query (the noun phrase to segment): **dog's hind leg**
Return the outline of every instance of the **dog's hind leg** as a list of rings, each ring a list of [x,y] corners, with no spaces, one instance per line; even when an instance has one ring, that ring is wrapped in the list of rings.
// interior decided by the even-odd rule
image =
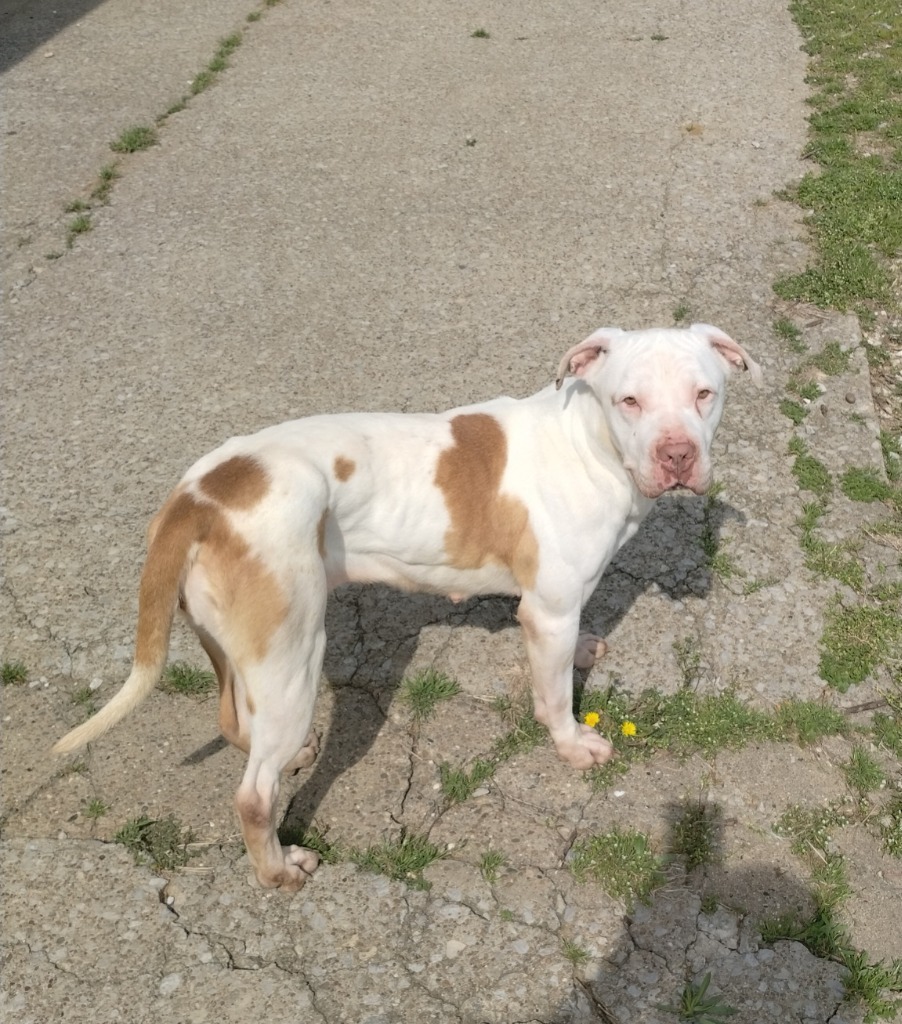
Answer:
[[[294,566],[290,612],[274,639],[264,660],[241,669],[247,692],[249,753],[248,765],[236,795],[236,808],[240,818],[247,852],[261,886],[296,891],[302,887],[320,862],[317,853],[299,846],[281,846],[277,837],[276,816],[280,774],[294,764],[303,763],[309,753],[312,717],[325,646],[324,622],[327,587],[322,563],[318,560],[300,569]]]
[[[221,733],[227,741],[246,754],[250,753],[250,732],[243,684],[237,679],[239,692],[236,696],[236,671],[222,648],[209,632],[196,623],[192,623],[195,632],[214,669],[218,680],[220,697],[218,722]],[[298,754],[284,769],[285,774],[312,766],[319,752],[319,736],[312,728],[308,733]]]

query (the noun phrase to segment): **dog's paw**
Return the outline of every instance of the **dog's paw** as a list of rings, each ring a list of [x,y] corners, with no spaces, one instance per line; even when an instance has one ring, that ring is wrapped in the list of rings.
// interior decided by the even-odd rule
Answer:
[[[320,862],[320,857],[315,851],[295,845],[281,847],[282,857],[271,864],[255,869],[254,873],[260,886],[267,889],[279,889],[285,892],[298,892],[312,876]]]
[[[597,765],[604,765],[614,756],[614,749],[611,743],[593,728],[584,724],[574,723],[576,727],[576,735],[570,740],[556,745],[558,756],[576,769],[585,771]]]
[[[320,736],[311,728],[304,745],[292,761],[288,764],[284,770],[287,773],[294,773],[302,769],[309,768],[315,761],[318,755],[320,748]]]
[[[584,670],[591,669],[597,660],[604,656],[608,650],[607,645],[603,638],[590,633],[580,633],[578,639],[574,655],[574,664],[576,668]]]

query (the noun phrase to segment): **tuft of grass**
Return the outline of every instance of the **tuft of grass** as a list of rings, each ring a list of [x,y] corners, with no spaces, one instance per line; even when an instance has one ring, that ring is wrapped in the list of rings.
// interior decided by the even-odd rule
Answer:
[[[894,491],[886,482],[882,480],[874,470],[866,468],[851,468],[840,477],[840,486],[843,493],[853,501],[870,503],[876,501],[885,501],[892,497]]]
[[[94,701],[95,694],[90,686],[82,686],[73,691],[70,697],[72,703],[82,708],[88,717],[94,714],[96,707]]]
[[[517,705],[505,696],[494,701],[493,708],[510,726],[509,731],[494,743],[494,756],[499,761],[504,761],[515,755],[529,752],[547,739],[547,731],[535,718],[531,706]]]
[[[677,1004],[661,1005],[657,1008],[680,1015],[679,1020],[688,1024],[719,1024],[738,1013],[736,1009],[721,1001],[719,997],[706,995],[712,978],[709,971],[699,982],[686,982]]]
[[[852,750],[849,761],[843,766],[843,772],[848,786],[855,791],[862,800],[871,792],[879,788],[885,784],[886,780],[885,774],[876,760],[860,745],[855,745]]]
[[[114,841],[124,846],[132,852],[136,864],[149,864],[154,868],[160,870],[170,870],[186,865],[191,855],[188,846],[193,838],[190,830],[184,827],[173,815],[160,819],[151,819],[143,816],[128,821],[114,836]]]
[[[158,139],[156,130],[152,127],[139,125],[135,125],[123,131],[117,139],[110,144],[110,148],[115,152],[122,153],[133,153],[147,149],[156,144]]]
[[[572,848],[570,866],[575,877],[580,881],[591,879],[599,883],[610,896],[622,899],[630,906],[637,900],[645,902],[653,890],[663,884],[665,880],[660,859],[652,852],[648,836],[636,830],[615,828],[603,835],[587,837],[577,841]]]
[[[475,759],[469,772],[462,768],[452,768],[448,763],[442,763],[439,767],[441,790],[449,805],[462,802],[469,798],[475,790],[494,775],[497,767],[497,761],[481,759]]]
[[[885,431],[880,431],[880,442],[888,479],[892,482],[898,482],[902,476],[902,446],[897,438]]]
[[[803,441],[798,438],[793,438],[789,446],[790,453],[796,455],[792,470],[801,489],[809,491],[822,498],[831,493],[833,486],[831,475],[825,465],[819,460],[809,454]]]
[[[68,248],[72,247],[77,236],[86,233],[92,229],[92,222],[90,216],[86,214],[79,214],[70,221],[67,227],[66,243]]]
[[[91,198],[102,202],[106,202],[112,189],[114,181],[119,177],[118,165],[114,164],[105,165],[100,171],[98,175],[98,182],[91,194]]]
[[[792,699],[781,703],[775,710],[775,721],[783,739],[796,741],[803,746],[812,744],[828,735],[845,735],[848,731],[848,724],[845,716],[834,708],[822,703]]]
[[[0,667],[0,685],[6,686],[23,685],[27,680],[28,676],[28,672],[24,663],[20,661],[6,661]]]
[[[246,18],[247,22],[252,23],[258,21],[262,16],[262,11],[254,11],[249,13]]]
[[[96,798],[87,802],[84,808],[83,813],[85,817],[94,820],[98,819],[108,813],[110,807],[101,800]]]
[[[478,28],[470,33],[471,38],[486,39],[490,38],[490,33],[483,28]]]
[[[833,807],[811,807],[807,808],[792,804],[783,814],[774,826],[774,832],[790,839],[792,851],[799,856],[804,856],[813,851],[822,853],[826,850],[833,829],[846,823],[846,819]]]
[[[700,542],[709,569],[724,580],[745,574],[736,567],[729,556],[723,549],[718,535],[714,518],[718,503],[719,485],[714,485],[709,492],[705,502],[703,522]]]
[[[65,205],[65,213],[81,213],[90,210],[90,204],[79,198],[72,201]]]
[[[278,830],[279,841],[283,845],[294,845],[301,846],[314,851],[319,854],[322,862],[326,864],[337,864],[343,859],[343,852],[339,844],[327,840],[327,833],[312,825],[306,828],[283,824]]]
[[[505,863],[505,856],[499,851],[489,849],[481,856],[479,867],[485,881],[494,885],[498,878],[498,873]]]
[[[821,642],[819,674],[828,684],[843,692],[866,679],[902,640],[902,620],[893,612],[878,606],[866,605],[847,607],[835,601],[827,615],[827,620]]]
[[[803,354],[807,352],[807,347],[802,339],[802,331],[788,318],[782,317],[773,322],[772,328],[774,333],[785,342],[791,351],[796,354]]]
[[[902,720],[899,716],[876,712],[873,718],[872,730],[876,742],[902,759]]]
[[[902,105],[898,102],[902,15],[897,5],[879,9],[879,15],[869,0],[843,0],[826,6],[818,0],[793,0],[790,7],[811,55],[808,80],[814,87],[808,155],[820,165],[803,179],[789,196],[810,212],[807,218],[817,248],[816,262],[802,273],[780,280],[774,288],[783,297],[811,302],[817,305],[868,314],[877,304],[893,302],[888,262],[902,247]],[[866,149],[858,142],[868,140]]]
[[[430,864],[447,855],[439,847],[429,841],[428,836],[412,834],[403,829],[398,839],[386,839],[381,843],[369,846],[365,850],[353,849],[350,854],[350,859],[364,870],[374,873],[382,874],[392,879],[404,882],[412,888],[419,889],[429,889],[429,884],[422,876],[423,870]]]
[[[781,413],[788,418],[797,426],[801,424],[807,416],[809,410],[794,400],[788,398],[781,401],[779,408]]]
[[[715,806],[709,807],[704,803],[699,801],[685,807],[681,816],[674,824],[671,839],[671,852],[683,858],[687,871],[712,862],[715,854],[715,842],[719,809]]]
[[[444,674],[428,668],[403,681],[401,688],[400,699],[410,708],[414,721],[419,722],[431,718],[439,702],[453,698],[461,692],[459,684]]]
[[[681,683],[684,688],[692,686],[698,679],[700,675],[702,659],[701,643],[698,637],[690,635],[675,641],[672,646],[676,659],[681,678]]]
[[[691,309],[687,303],[681,302],[673,309],[673,319],[675,324],[679,324],[688,321],[691,313]]]
[[[185,696],[198,697],[206,696],[216,691],[217,683],[215,676],[211,671],[199,669],[183,661],[177,661],[168,666],[162,676],[160,685],[164,692],[180,694]]]
[[[574,942],[565,938],[562,942],[562,953],[565,959],[569,961],[575,968],[586,963],[590,958],[589,953],[583,948]]]
[[[833,341],[826,344],[821,352],[811,357],[809,363],[820,370],[828,376],[838,376],[847,371],[849,367],[851,356],[851,350],[846,350],[842,348],[839,342]]]

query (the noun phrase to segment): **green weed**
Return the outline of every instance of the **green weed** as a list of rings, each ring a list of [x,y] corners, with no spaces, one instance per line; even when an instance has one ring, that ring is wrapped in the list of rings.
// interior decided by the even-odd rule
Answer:
[[[671,852],[683,858],[687,871],[711,862],[715,854],[715,843],[719,810],[716,806],[708,806],[700,801],[686,806],[678,820],[674,823],[671,839]]]
[[[382,874],[392,879],[404,882],[412,888],[419,889],[429,889],[429,884],[422,876],[423,870],[431,863],[447,855],[430,841],[427,836],[412,834],[403,830],[397,839],[386,839],[381,843],[370,846],[364,850],[355,849],[350,852],[350,859],[364,870],[374,873]]]
[[[187,863],[191,855],[188,847],[193,838],[189,829],[183,827],[177,819],[170,815],[163,819],[158,820],[142,817],[130,820],[115,834],[114,841],[124,846],[132,852],[136,864],[149,864],[157,870],[168,870],[183,866]]]
[[[428,668],[403,681],[399,699],[410,708],[414,720],[418,722],[430,718],[435,712],[438,703],[452,698],[462,692],[459,684],[442,673]]]
[[[660,1005],[659,1008],[679,1015],[680,1021],[689,1024],[719,1024],[738,1013],[736,1009],[723,1002],[718,997],[706,995],[712,978],[708,972],[699,983],[688,982],[683,989],[678,1003],[671,1005]]]
[[[505,862],[505,857],[500,851],[492,850],[488,850],[481,856],[479,867],[485,881],[494,885],[498,878],[498,874]]]
[[[443,763],[439,767],[441,790],[449,805],[462,802],[469,798],[475,790],[494,775],[497,767],[497,762],[493,760],[475,759],[469,772],[462,768],[452,768],[448,763]]]
[[[167,667],[162,676],[160,686],[164,692],[196,697],[206,696],[216,691],[217,683],[215,676],[211,671],[199,669],[183,661],[173,663]]]
[[[847,783],[851,789],[857,792],[860,799],[864,799],[870,792],[879,788],[884,785],[886,780],[885,775],[877,761],[860,745],[856,745],[852,750],[849,761],[842,767]]]
[[[629,906],[636,900],[646,901],[653,890],[663,884],[665,879],[660,859],[653,854],[648,837],[643,833],[630,829],[622,830],[616,827],[605,835],[587,837],[576,842],[572,848],[570,866],[576,878],[581,881],[593,879],[614,898],[622,898]]]
[[[125,153],[134,153],[149,148],[157,143],[157,132],[153,127],[137,125],[124,130],[118,138],[109,145],[114,152]]]
[[[23,685],[27,680],[28,676],[28,672],[24,663],[20,661],[13,661],[11,662],[4,662],[0,668],[0,685],[6,686]]]

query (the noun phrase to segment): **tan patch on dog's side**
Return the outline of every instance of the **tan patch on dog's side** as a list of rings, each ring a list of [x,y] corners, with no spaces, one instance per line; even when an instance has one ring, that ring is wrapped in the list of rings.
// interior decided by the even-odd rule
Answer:
[[[269,478],[263,466],[253,456],[243,455],[236,455],[221,463],[204,475],[200,481],[200,489],[205,496],[230,509],[248,510],[254,507],[266,495],[270,485]]]
[[[288,600],[276,576],[257,555],[253,553],[245,540],[231,528],[225,517],[221,513],[214,516],[207,537],[200,547],[196,561],[206,574],[210,584],[213,597],[223,621],[224,640],[227,644],[229,657],[240,667],[251,661],[260,662],[266,655],[273,637],[286,618],[289,610]],[[249,710],[253,713],[252,703],[248,694]]]
[[[356,471],[356,463],[350,459],[340,455],[335,458],[333,468],[335,477],[341,482],[345,482]]]
[[[462,569],[475,569],[492,562],[507,566],[522,589],[532,589],[538,570],[538,545],[529,521],[528,510],[520,499],[500,493],[500,486],[507,459],[507,439],[501,426],[495,418],[485,413],[457,415],[451,422],[453,445],[442,452],[437,463],[435,482],[442,492],[452,523],[445,537],[445,546],[452,565]]]

